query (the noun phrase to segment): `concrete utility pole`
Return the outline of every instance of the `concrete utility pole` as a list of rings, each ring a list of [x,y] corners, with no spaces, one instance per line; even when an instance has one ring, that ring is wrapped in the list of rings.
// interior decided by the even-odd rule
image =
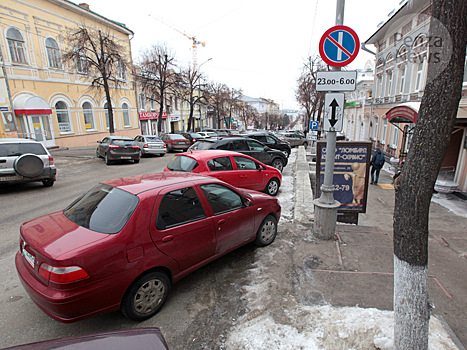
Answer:
[[[334,238],[337,221],[337,210],[341,204],[335,200],[333,194],[334,190],[333,181],[336,145],[336,131],[334,127],[331,127],[327,134],[326,141],[326,155],[324,181],[321,187],[321,195],[319,199],[314,200],[315,210],[315,218],[313,226],[313,231],[316,236],[320,238],[329,240]],[[337,0],[336,9],[336,25],[343,25],[345,2],[345,0]],[[340,71],[341,67],[333,67],[333,70]]]

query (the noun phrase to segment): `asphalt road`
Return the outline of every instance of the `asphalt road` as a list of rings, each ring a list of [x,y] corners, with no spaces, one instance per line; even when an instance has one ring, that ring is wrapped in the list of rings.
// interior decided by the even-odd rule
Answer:
[[[0,323],[2,327],[0,341],[0,348],[26,343],[62,337],[138,327],[160,327],[171,349],[211,348],[212,339],[222,339],[237,315],[242,313],[241,290],[231,285],[243,285],[249,268],[253,262],[255,245],[245,246],[193,273],[175,285],[165,306],[157,316],[141,323],[129,321],[118,312],[99,316],[71,324],[62,324],[50,318],[35,305],[24,290],[17,276],[13,259],[18,249],[19,227],[23,222],[54,211],[61,210],[76,198],[99,182],[108,179],[145,173],[162,171],[171,157],[170,153],[163,157],[152,156],[143,158],[139,164],[125,163],[107,166],[102,159],[95,158],[93,149],[52,152],[58,171],[57,180],[52,188],[44,188],[41,183],[34,183],[0,188],[0,235],[2,243],[0,250],[0,279],[1,283],[0,304]]]

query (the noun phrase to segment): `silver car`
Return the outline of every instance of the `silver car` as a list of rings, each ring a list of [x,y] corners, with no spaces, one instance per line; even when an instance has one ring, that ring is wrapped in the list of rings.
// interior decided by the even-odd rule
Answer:
[[[0,184],[7,184],[33,182],[40,181],[45,187],[49,187],[53,185],[56,179],[57,170],[54,164],[53,158],[43,144],[34,140],[28,139],[12,139],[0,139]]]
[[[160,156],[164,156],[166,154],[167,150],[166,144],[157,136],[151,135],[137,135],[134,140],[141,150],[141,156],[148,154],[155,154]]]

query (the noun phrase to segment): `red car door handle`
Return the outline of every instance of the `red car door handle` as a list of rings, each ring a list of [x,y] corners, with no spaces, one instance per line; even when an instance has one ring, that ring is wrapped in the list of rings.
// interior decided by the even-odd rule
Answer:
[[[174,239],[174,236],[170,235],[166,236],[162,238],[162,242],[168,242]]]
[[[218,221],[218,225],[221,225],[225,223],[225,219],[221,219]]]

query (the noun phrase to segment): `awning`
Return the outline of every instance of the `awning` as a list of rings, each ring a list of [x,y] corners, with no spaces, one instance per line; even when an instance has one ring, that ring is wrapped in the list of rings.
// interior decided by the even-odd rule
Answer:
[[[53,114],[50,106],[45,100],[40,97],[36,96],[26,95],[23,94],[15,98],[13,105],[14,111],[16,115],[26,115],[49,114]]]
[[[398,106],[392,108],[386,113],[386,117],[390,123],[417,123],[418,112],[420,107],[420,102],[407,102],[401,104]]]

